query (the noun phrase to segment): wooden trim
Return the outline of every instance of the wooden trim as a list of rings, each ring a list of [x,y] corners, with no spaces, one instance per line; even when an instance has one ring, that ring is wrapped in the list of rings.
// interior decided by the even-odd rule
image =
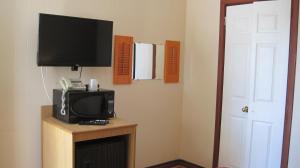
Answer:
[[[133,64],[132,62],[133,66],[132,69],[133,73],[132,77],[133,75],[132,79],[135,79],[135,75],[136,71],[135,73],[136,69],[135,71],[136,63],[136,43],[133,44],[134,48],[133,46],[134,50],[133,48],[133,57],[132,55],[133,59]]]
[[[284,127],[283,144],[282,149],[281,168],[288,168],[288,163],[290,142],[291,130],[293,109],[294,95],[295,79],[296,69],[297,45],[298,39],[298,29],[299,7],[299,0],[291,0],[292,2],[291,26],[289,62],[287,91],[286,104],[285,120]],[[225,49],[225,25],[226,7],[233,5],[247,4],[252,3],[256,1],[263,1],[261,0],[221,0],[220,16],[219,39],[219,48],[218,71],[217,81],[216,108],[215,130],[214,139],[213,164],[213,168],[216,168],[218,165],[219,156],[220,140],[221,127],[222,109],[223,87],[224,77],[224,71]]]
[[[176,166],[182,166],[190,168],[205,168],[201,166],[195,164],[181,159],[178,159],[176,160],[171,161],[156,165],[148,167],[146,168],[172,168]]]
[[[152,74],[152,79],[155,79],[156,77],[156,58],[157,60],[156,56],[157,57],[156,53],[157,55],[156,50],[156,46],[157,48],[156,44],[153,44],[153,59]]]
[[[164,79],[165,83],[177,83],[179,82],[180,68],[180,42],[178,41],[173,41],[167,40],[165,44],[165,50],[164,69]]]
[[[224,75],[225,47],[225,25],[226,7],[226,3],[222,0],[221,3],[220,13],[219,42],[219,53],[218,66],[217,83],[216,104],[216,111],[215,126],[214,141],[213,158],[213,162],[212,167],[215,168],[218,166],[219,154],[220,142],[221,124],[222,110],[223,90]]]
[[[131,84],[132,78],[132,51],[133,41],[133,37],[127,36],[121,36],[117,35],[115,36],[114,55],[114,60],[113,79],[113,83],[116,84]]]
[[[248,4],[253,3],[257,0],[221,0],[221,4],[222,3],[226,5],[225,7],[225,11],[227,6],[235,5]]]
[[[169,168],[177,166],[181,163],[178,163],[181,161],[179,160],[175,160],[167,162],[152,166],[146,167],[147,168]]]
[[[189,168],[205,168],[203,167],[198,165],[187,161],[185,160],[180,160],[180,164],[178,165],[183,166]]]
[[[291,11],[291,22],[290,41],[289,62],[287,90],[286,103],[285,121],[284,126],[283,144],[282,149],[281,168],[288,168],[289,155],[290,141],[291,136],[292,118],[293,114],[294,92],[295,85],[296,67],[297,51],[298,39],[298,30],[299,8],[299,0],[292,0]]]

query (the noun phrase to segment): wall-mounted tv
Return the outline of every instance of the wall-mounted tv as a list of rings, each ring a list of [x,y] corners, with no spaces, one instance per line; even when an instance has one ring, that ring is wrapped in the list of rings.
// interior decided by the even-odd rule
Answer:
[[[113,24],[112,21],[89,19],[55,15],[45,14],[40,14],[39,19],[39,36],[37,60],[38,66],[64,66],[79,67],[77,66],[86,67],[107,67],[111,66]]]

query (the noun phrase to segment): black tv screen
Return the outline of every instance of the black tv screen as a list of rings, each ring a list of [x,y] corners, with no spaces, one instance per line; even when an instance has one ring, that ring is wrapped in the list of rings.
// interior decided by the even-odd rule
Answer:
[[[76,66],[95,67],[93,66],[106,67],[111,66],[112,44],[113,22],[109,21],[89,19],[46,14],[40,14],[39,21],[39,36],[37,60],[38,66]]]

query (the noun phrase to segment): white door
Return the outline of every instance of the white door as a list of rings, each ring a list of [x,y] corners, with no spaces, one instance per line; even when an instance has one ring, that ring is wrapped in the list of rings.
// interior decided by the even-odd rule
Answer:
[[[225,65],[224,73],[223,102],[221,131],[220,152],[219,166],[224,166],[232,168],[279,168],[280,166],[283,135],[283,131],[287,82],[288,59],[289,49],[290,13],[290,0],[257,2],[252,4],[232,6],[227,7],[226,24]]]

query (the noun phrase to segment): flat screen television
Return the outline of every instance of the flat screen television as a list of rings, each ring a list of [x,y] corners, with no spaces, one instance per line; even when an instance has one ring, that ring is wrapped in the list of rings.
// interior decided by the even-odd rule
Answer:
[[[39,36],[38,47],[37,62],[38,66],[68,66],[75,67],[73,66],[90,67],[107,67],[111,66],[113,24],[112,21],[89,19],[55,15],[45,14],[40,14],[39,19]]]

